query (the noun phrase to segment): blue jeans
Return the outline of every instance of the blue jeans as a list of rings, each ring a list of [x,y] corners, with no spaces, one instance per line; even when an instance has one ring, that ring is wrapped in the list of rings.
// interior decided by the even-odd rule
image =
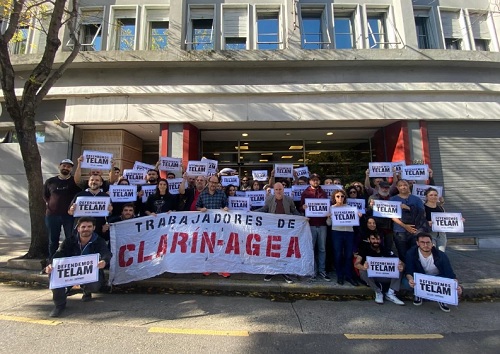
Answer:
[[[353,258],[353,251],[354,233],[347,231],[337,231],[333,230],[333,243],[335,259],[335,264],[337,279],[346,279],[352,278]]]
[[[317,248],[317,257],[315,257],[315,272],[325,272],[326,248],[327,226],[310,226],[312,238],[312,243],[313,249]]]
[[[74,220],[73,216],[67,215],[45,215],[45,224],[48,232],[49,242],[49,257],[50,259],[57,250],[59,246],[59,242],[61,230],[62,226],[64,230],[65,238],[71,237],[73,230],[73,226]]]

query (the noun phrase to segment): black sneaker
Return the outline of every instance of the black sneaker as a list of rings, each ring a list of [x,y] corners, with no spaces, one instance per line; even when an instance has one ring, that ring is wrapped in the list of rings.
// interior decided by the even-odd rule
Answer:
[[[282,275],[286,283],[291,284],[295,283],[294,282],[288,275],[284,274]]]
[[[328,282],[332,281],[331,280],[331,278],[324,272],[319,272],[319,276],[324,280]]]
[[[60,317],[65,308],[65,305],[61,306],[57,306],[50,312],[49,317],[54,317],[52,318]]]
[[[450,308],[447,305],[447,304],[440,302],[438,302],[440,309],[445,312],[450,312]]]
[[[274,275],[267,275],[264,277],[264,281],[268,282],[272,280],[273,276]]]
[[[422,305],[423,301],[421,297],[414,296],[413,304],[416,306],[418,306]]]
[[[92,300],[92,294],[90,293],[84,293],[81,300],[83,301],[81,302],[88,302]]]

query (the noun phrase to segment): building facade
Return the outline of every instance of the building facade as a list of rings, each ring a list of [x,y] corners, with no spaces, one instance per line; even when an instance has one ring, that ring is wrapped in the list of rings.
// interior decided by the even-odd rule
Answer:
[[[466,232],[459,237],[474,237],[485,247],[500,243],[500,226],[493,224],[493,217],[500,213],[500,207],[496,205],[493,180],[500,171],[500,105],[499,2],[491,0],[356,0],[249,0],[162,0],[80,1],[82,51],[65,75],[49,93],[37,116],[44,174],[48,177],[56,173],[56,166],[63,157],[77,158],[84,148],[112,152],[121,168],[128,168],[136,161],[154,163],[159,155],[183,158],[185,162],[205,157],[218,160],[220,167],[236,168],[240,174],[250,174],[253,169],[271,169],[276,162],[305,165],[325,176],[340,177],[346,182],[362,178],[369,161],[423,161],[433,169],[436,184],[445,186],[446,211],[462,213],[466,220]],[[9,118],[4,108],[0,120],[2,170],[0,184],[5,196],[0,202],[0,233],[24,235],[28,232],[24,171]],[[39,59],[44,39],[43,33],[35,28],[21,28],[24,40],[12,45],[13,61],[19,74],[19,90],[23,79]],[[61,63],[72,44],[65,32],[63,45],[56,59]]]

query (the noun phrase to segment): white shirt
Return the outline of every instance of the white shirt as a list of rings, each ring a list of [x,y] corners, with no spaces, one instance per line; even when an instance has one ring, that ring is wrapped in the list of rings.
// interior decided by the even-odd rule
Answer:
[[[420,248],[418,251],[419,255],[419,259],[422,266],[425,272],[425,274],[430,275],[435,275],[439,274],[439,270],[438,269],[434,264],[434,262],[432,252],[428,258],[424,257],[420,250]]]

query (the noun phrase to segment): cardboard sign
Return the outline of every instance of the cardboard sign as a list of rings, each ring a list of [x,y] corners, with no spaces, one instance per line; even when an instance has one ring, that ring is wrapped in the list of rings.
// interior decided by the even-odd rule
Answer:
[[[461,213],[449,213],[431,212],[432,230],[433,232],[437,232],[464,233],[464,227],[462,215]]]
[[[358,208],[349,206],[341,207],[337,207],[331,206],[331,216],[332,226],[359,226],[359,221]]]
[[[415,284],[414,291],[415,296],[430,300],[458,306],[457,282],[453,279],[446,278],[429,275],[418,273],[414,273],[414,280]]]
[[[83,155],[83,160],[81,164],[81,168],[99,169],[100,170],[107,169],[107,170],[111,169],[111,161],[114,154],[104,152],[87,150],[84,150]]]
[[[250,209],[250,198],[246,197],[230,197],[232,196],[228,197],[228,209],[231,210],[238,210],[249,211]]]
[[[420,184],[413,184],[412,189],[412,194],[418,197],[423,201],[425,202],[426,199],[425,194],[426,190],[431,187],[437,190],[438,196],[439,197],[437,198],[442,197],[443,187],[439,186],[435,186]]]
[[[269,179],[267,170],[253,170],[252,173],[252,179],[255,181],[267,182]]]
[[[309,170],[307,166],[303,167],[296,168],[294,171],[297,173],[297,178],[304,177],[310,178],[309,177]]]
[[[139,161],[135,161],[134,165],[133,166],[133,170],[143,171],[147,171],[146,172],[151,169],[156,169],[156,166],[149,164],[144,163]]]
[[[251,207],[255,207],[259,206],[260,207],[265,205],[266,196],[266,192],[264,191],[247,191],[246,194],[246,198],[247,196],[250,200],[250,205]]]
[[[145,204],[149,196],[155,193],[157,185],[144,185],[140,187],[143,192],[142,199],[143,204],[144,202]]]
[[[329,199],[331,199],[332,194],[337,190],[343,190],[343,188],[341,185],[331,184],[329,185],[321,185],[321,188],[326,192],[328,200]]]
[[[426,165],[414,165],[404,166],[401,173],[402,179],[411,180],[427,180],[429,177],[428,165],[424,164]]]
[[[165,157],[161,157],[160,159],[160,163],[159,168],[161,171],[173,172],[177,172],[182,170],[182,159],[180,158]]]
[[[373,211],[373,216],[377,217],[388,218],[401,218],[402,212],[401,206],[401,202],[395,201],[374,200]]]
[[[299,201],[301,200],[301,196],[304,191],[304,190],[308,188],[308,185],[293,185],[292,188],[292,197],[294,201]]]
[[[286,196],[291,197],[293,196],[293,193],[292,188],[284,188],[284,193],[282,193]],[[274,193],[274,190],[273,191]]]
[[[330,200],[321,198],[305,198],[304,202],[306,206],[305,213],[305,217],[327,217],[330,212]]]
[[[124,170],[123,171],[123,177],[127,179],[131,185],[140,185],[144,183],[146,178],[147,172],[146,170],[138,170],[126,169]]]
[[[366,209],[365,211],[366,205],[366,201],[365,199],[361,199],[347,198],[346,203],[348,205],[357,208],[359,212],[363,213],[361,214],[366,214]]]
[[[54,289],[77,285],[85,284],[95,282],[97,282],[99,278],[99,271],[98,266],[99,258],[99,254],[90,254],[88,255],[59,258],[54,258],[52,262],[52,268],[50,279],[49,288]]]
[[[393,177],[392,164],[391,162],[370,162],[369,165],[369,177]]]
[[[227,186],[232,185],[238,188],[240,184],[240,181],[239,176],[221,176],[221,182],[222,186],[226,187]]]
[[[192,176],[207,176],[209,175],[208,170],[208,162],[204,161],[188,161],[188,163],[186,171],[187,175]]]
[[[293,164],[275,164],[274,167],[274,177],[277,178],[293,178]]]
[[[76,207],[73,214],[74,217],[90,216],[93,217],[107,217],[109,214],[108,207],[110,204],[110,197],[77,197],[75,203],[76,203]]]
[[[245,197],[246,195],[246,191],[242,191],[238,190],[236,192],[236,196],[241,197]]]
[[[208,173],[209,175],[213,175],[217,173],[218,167],[218,161],[204,158],[202,158],[201,162],[206,162],[208,165]]]
[[[406,166],[406,162],[403,160],[401,161],[393,162],[391,163],[393,171],[395,170],[397,173],[401,173],[403,167]]]
[[[135,202],[137,199],[137,185],[109,185],[109,192],[110,198],[112,202]]]
[[[368,262],[368,266],[367,273],[368,277],[393,278],[399,279],[400,273],[398,269],[399,261],[399,257],[366,257],[366,262]]]
[[[175,178],[171,179],[166,180],[168,181],[169,193],[175,195],[179,194],[179,188],[184,179],[181,178]]]

